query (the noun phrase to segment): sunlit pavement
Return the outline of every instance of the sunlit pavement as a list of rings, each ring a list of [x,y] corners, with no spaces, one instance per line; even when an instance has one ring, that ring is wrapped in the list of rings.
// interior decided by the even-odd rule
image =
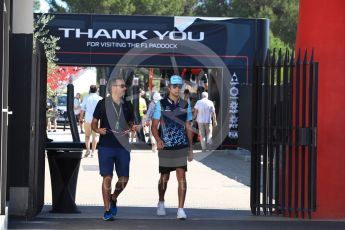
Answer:
[[[77,184],[76,201],[80,214],[62,214],[50,213],[52,198],[50,176],[48,163],[46,158],[45,179],[45,205],[41,213],[32,220],[10,218],[9,228],[36,229],[164,229],[188,229],[192,228],[205,229],[323,229],[345,229],[345,222],[299,220],[273,216],[253,216],[250,211],[250,157],[247,151],[210,151],[206,152],[194,151],[195,160],[188,164],[187,180],[188,186],[185,208],[188,218],[185,222],[176,220],[177,196],[177,186],[175,174],[171,174],[166,195],[167,216],[157,218],[155,206],[158,200],[157,187],[159,175],[158,170],[158,155],[150,150],[133,150],[131,156],[130,181],[118,200],[119,211],[115,221],[111,222],[102,221],[103,207],[101,192],[101,183],[102,179],[98,171],[98,165],[97,152],[93,157],[83,158],[81,162]],[[69,128],[64,131],[59,128],[57,132],[48,133],[48,137],[56,141],[72,141]],[[84,140],[84,135],[80,135],[81,140]]]
[[[202,208],[240,210],[250,210],[249,200],[250,194],[249,184],[250,166],[250,162],[246,161],[229,151],[211,151],[203,153],[199,151],[195,151],[195,160],[188,164],[187,180],[188,188],[185,206],[188,208]],[[119,198],[118,205],[123,206],[129,206],[152,207],[156,205],[158,198],[157,191],[158,177],[158,155],[150,150],[132,150],[131,155],[130,179],[126,188]],[[81,162],[78,179],[76,198],[77,205],[102,205],[101,186],[102,179],[99,173],[97,152],[93,157],[83,158]],[[177,208],[177,185],[176,178],[172,171],[166,194],[166,207]],[[69,128],[65,132],[59,129],[56,133],[49,133],[48,137],[56,141],[72,141]],[[45,188],[45,203],[52,204],[49,167],[46,167]],[[84,140],[84,135],[80,135],[81,140]]]

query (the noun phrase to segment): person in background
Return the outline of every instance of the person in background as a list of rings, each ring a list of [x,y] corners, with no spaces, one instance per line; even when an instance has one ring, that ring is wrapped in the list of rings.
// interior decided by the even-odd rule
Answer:
[[[162,99],[161,95],[157,92],[154,92],[152,97],[152,101],[150,102],[149,107],[147,111],[145,118],[144,116],[143,124],[147,127],[149,127],[150,138],[152,147],[152,151],[155,152],[157,151],[157,148],[155,139],[152,134],[151,130],[152,124],[152,120],[154,112],[155,107],[158,102]]]
[[[169,81],[169,95],[159,101],[161,102],[156,104],[153,116],[151,131],[157,143],[160,179],[158,184],[159,200],[157,207],[157,215],[161,216],[166,215],[165,206],[164,204],[165,198],[164,198],[171,171],[176,171],[176,175],[178,183],[178,203],[177,218],[184,221],[187,217],[184,208],[187,186],[186,177],[187,161],[193,161],[193,134],[191,125],[192,117],[192,111],[189,103],[180,97],[180,92],[183,85],[182,77],[176,75],[172,75]]]
[[[57,106],[55,100],[55,96],[53,96],[53,99],[48,98],[46,103],[46,108],[47,126],[47,131],[49,132],[54,131],[52,132],[56,132],[57,128]],[[53,130],[52,130],[52,126],[53,126]]]
[[[190,101],[190,93],[189,89],[185,89],[184,92],[184,100],[188,101],[189,99]]]
[[[140,119],[142,122],[144,117],[146,114],[147,110],[147,106],[145,98],[145,91],[141,89],[139,94],[139,113]],[[132,132],[130,136],[130,140],[133,142],[136,142],[137,140],[137,134],[136,132]],[[149,135],[146,131],[145,133],[145,129],[143,129],[144,135]],[[143,122],[141,123],[144,124]]]
[[[81,97],[80,93],[77,93],[74,99],[74,113],[76,118],[76,122],[79,123],[80,129],[82,134],[84,133],[83,128],[83,122],[81,118],[80,120],[81,106]]]
[[[201,140],[202,151],[204,152],[205,151],[210,147],[212,143],[211,137],[212,123],[214,127],[217,125],[216,118],[215,108],[213,103],[212,101],[208,99],[208,93],[203,91],[202,95],[202,99],[198,100],[195,105],[194,108],[195,109],[194,113],[194,117],[198,124],[199,133]]]
[[[139,103],[139,115],[141,120],[143,120],[143,118],[147,111],[147,106],[145,98],[145,91],[141,90],[140,92]]]
[[[198,76],[198,86],[197,90],[198,94],[199,97],[197,98],[201,98],[202,91],[203,92],[208,92],[208,73],[207,75],[208,70],[205,68],[201,71],[200,72]]]
[[[85,158],[89,156],[90,154],[90,145],[91,143],[90,138],[92,134],[92,147],[91,158],[95,152],[98,140],[98,135],[97,133],[92,131],[91,127],[91,123],[93,118],[93,114],[95,109],[98,102],[98,101],[102,99],[97,93],[97,86],[95,85],[91,85],[90,87],[89,94],[86,98],[85,97],[81,106],[81,115],[80,117],[85,120],[84,126],[85,132],[85,138],[86,152],[84,156]]]

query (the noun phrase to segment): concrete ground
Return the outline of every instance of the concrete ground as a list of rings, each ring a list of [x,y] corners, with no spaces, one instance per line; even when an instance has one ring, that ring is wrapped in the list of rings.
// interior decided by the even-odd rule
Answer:
[[[149,150],[133,150],[131,154],[130,180],[126,188],[118,199],[119,210],[115,221],[106,222],[101,219],[103,214],[103,204],[101,194],[101,183],[102,179],[98,171],[97,153],[93,158],[83,158],[80,165],[76,195],[76,203],[81,213],[75,214],[64,214],[50,213],[52,198],[49,168],[46,158],[45,189],[45,205],[41,213],[36,217],[30,220],[14,218],[9,218],[9,229],[145,229],[189,229],[193,228],[204,229],[316,229],[345,229],[345,222],[328,221],[301,220],[272,216],[253,216],[250,211],[250,156],[248,152],[239,150],[225,151],[194,152],[195,160],[188,164],[187,180],[188,188],[185,206],[188,217],[186,221],[176,220],[177,197],[177,187],[176,178],[171,174],[166,195],[167,216],[157,217],[155,213],[158,199],[157,186],[159,176],[158,171],[158,161],[157,154]],[[55,133],[49,133],[49,137],[58,141],[71,139],[68,131],[59,130]]]
[[[229,153],[218,151],[204,153],[198,152],[195,153],[195,160],[188,165],[187,180],[187,193],[185,207],[190,208],[215,209],[250,210],[249,201],[250,192],[249,185],[249,171],[250,162],[245,162],[237,157]],[[124,192],[119,196],[118,203],[119,206],[134,207],[151,207],[155,206],[158,200],[157,186],[159,177],[158,170],[158,161],[157,154],[149,150],[131,151],[130,180]],[[101,206],[103,202],[101,194],[101,187],[102,179],[99,174],[97,153],[93,158],[83,158],[81,161],[77,185],[76,200],[77,205],[90,206]],[[177,181],[172,171],[166,194],[166,207],[177,208]],[[49,167],[46,167],[45,188],[45,203],[50,204],[52,203],[50,175],[49,171]],[[115,176],[113,186],[114,186],[116,178]]]
[[[194,208],[244,210],[250,210],[249,197],[250,199],[250,163],[248,156],[248,152],[242,151],[211,151],[207,152],[195,151],[195,160],[188,164],[187,180],[188,186],[187,195],[185,204],[186,208]],[[156,205],[158,199],[157,186],[159,176],[158,169],[158,160],[157,153],[154,153],[150,150],[133,150],[131,154],[130,177],[129,183],[124,191],[120,196],[118,200],[118,205],[122,206],[145,207],[152,207]],[[101,187],[102,179],[99,174],[97,153],[93,158],[82,158],[78,178],[76,197],[76,203],[79,205],[88,205],[95,206],[103,204],[101,193]],[[177,207],[177,181],[172,171],[166,194],[166,207]],[[46,158],[45,189],[45,204],[51,204],[52,200],[49,168]],[[65,132],[59,129],[56,133],[48,133],[49,137],[55,140],[62,141],[71,141],[68,128]],[[81,135],[81,141],[85,137]]]

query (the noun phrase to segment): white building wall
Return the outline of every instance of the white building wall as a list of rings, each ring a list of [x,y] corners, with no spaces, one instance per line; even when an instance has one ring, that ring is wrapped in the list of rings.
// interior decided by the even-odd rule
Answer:
[[[29,34],[33,34],[33,0],[13,0],[13,27],[12,29],[13,33]],[[28,10],[28,9],[32,9],[32,10]]]

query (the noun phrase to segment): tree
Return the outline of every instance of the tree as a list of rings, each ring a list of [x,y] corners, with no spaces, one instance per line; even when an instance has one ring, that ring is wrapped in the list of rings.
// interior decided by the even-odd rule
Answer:
[[[187,1],[183,0],[177,0],[173,1],[169,0],[133,0],[133,1],[135,5],[135,10],[133,14],[138,15],[182,15],[184,12]]]
[[[135,8],[132,0],[100,0],[102,1],[94,0],[64,0],[65,6],[58,4],[56,0],[46,0],[50,7],[50,12],[54,12],[83,13],[96,13],[101,14],[99,13],[106,14],[131,14],[134,12]]]
[[[202,16],[225,17],[226,17],[230,15],[231,9],[231,5],[230,1],[226,0],[201,0],[201,2],[200,0],[195,8],[195,15]]]
[[[52,0],[47,0],[50,7],[50,12],[57,12],[80,13],[92,13],[107,14],[130,15],[192,15],[192,12],[198,0],[177,0],[173,1],[169,0],[64,0],[63,2],[65,6],[57,3],[62,1]]]
[[[244,0],[201,0],[197,6],[195,11],[197,15],[206,16],[236,17],[255,18],[266,18],[270,19],[270,29],[274,36],[274,40],[279,39],[290,48],[294,48],[297,28],[298,0]]]
[[[267,18],[270,19],[270,28],[273,34],[282,41],[287,44],[290,48],[294,47],[295,43],[297,27],[298,4],[298,0],[292,0],[288,1],[284,0],[233,0],[231,5],[232,5],[231,15],[239,17]]]
[[[52,36],[52,35],[48,36],[48,29],[46,29],[46,25],[49,24],[47,23],[55,17],[51,15],[41,14],[36,17],[34,21],[34,32],[33,36],[34,36],[33,42],[34,52],[36,52],[35,47],[36,49],[36,42],[39,41],[43,44],[47,59],[48,65],[48,73],[54,69],[56,65],[55,66],[55,61],[57,61],[56,55],[56,51],[60,49],[61,48],[57,46],[57,41],[60,39],[57,37]]]
[[[53,19],[53,17],[55,16],[42,14],[37,16],[34,21],[33,47],[33,51],[35,54],[36,50],[36,42],[38,41],[42,43],[44,48],[47,60],[47,75],[51,74],[57,66],[56,66],[55,62],[57,61],[56,54],[56,50],[58,50],[61,48],[57,46],[57,41],[60,39],[51,35],[49,37],[48,34],[48,29],[46,29],[46,26],[49,21]],[[51,88],[48,83],[48,85],[47,92],[48,96],[52,96],[53,92]]]
[[[40,1],[38,0],[34,0],[34,12],[38,12],[40,9]]]
[[[77,76],[84,68],[80,67],[64,66],[57,66],[48,74],[47,79],[47,83],[49,87],[48,87],[52,92],[56,92],[59,88],[61,88],[65,89],[66,85],[71,81],[73,81],[73,78]]]

